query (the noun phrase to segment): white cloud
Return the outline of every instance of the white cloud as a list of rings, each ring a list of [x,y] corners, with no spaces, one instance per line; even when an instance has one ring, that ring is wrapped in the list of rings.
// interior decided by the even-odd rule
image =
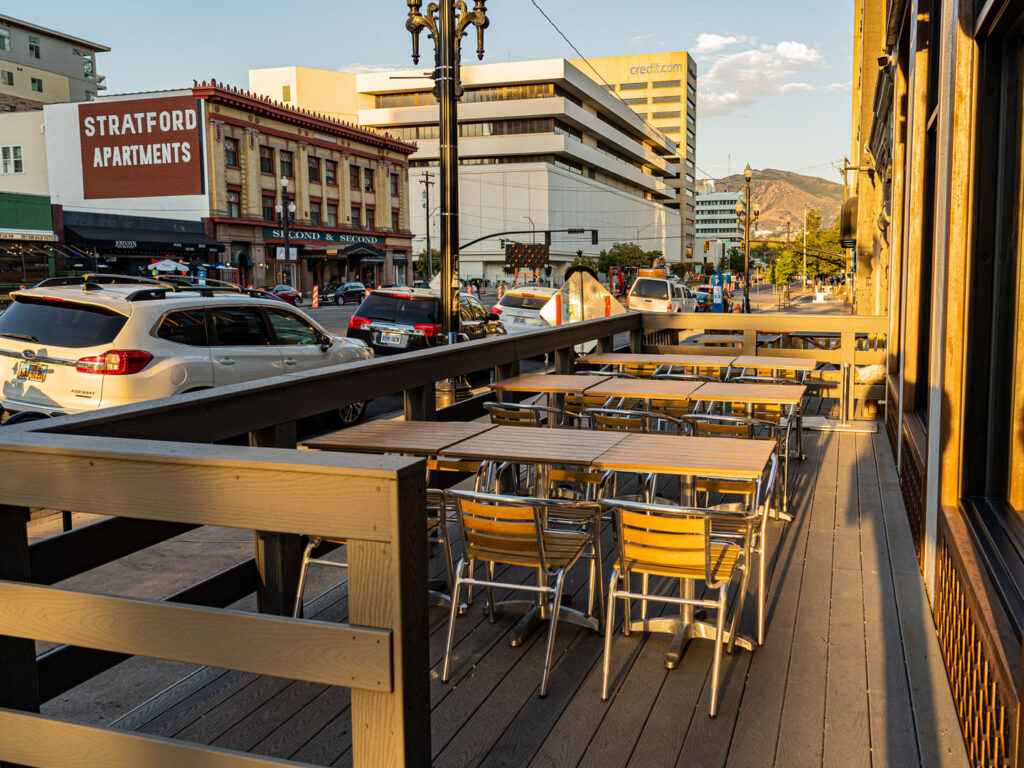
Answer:
[[[849,90],[852,86],[852,82],[848,81],[843,83],[834,83],[824,86],[823,90],[829,91]]]
[[[649,33],[635,36],[630,39],[630,43],[635,45],[652,39],[656,36],[656,33]]]
[[[746,40],[745,36],[725,36],[712,33],[700,33],[697,37],[697,41],[694,50],[695,53],[703,54],[716,52],[724,48]]]
[[[810,69],[825,65],[825,59],[817,49],[796,41],[783,41],[773,45],[767,44],[733,52],[704,57],[712,64],[699,79],[701,88],[698,115],[708,117],[727,114],[752,104],[759,99],[781,94],[817,90],[816,86],[793,78]],[[698,47],[701,43],[703,35],[698,38]]]
[[[370,73],[392,71],[400,69],[413,68],[411,63],[400,65],[373,64],[354,63],[339,67],[339,71],[349,73]]]

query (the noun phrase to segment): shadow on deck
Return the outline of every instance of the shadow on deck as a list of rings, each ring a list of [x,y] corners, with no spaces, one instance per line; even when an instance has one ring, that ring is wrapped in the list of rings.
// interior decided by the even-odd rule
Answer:
[[[700,765],[705,766],[962,766],[966,760],[888,446],[881,430],[878,435],[807,433],[807,461],[792,463],[792,524],[772,523],[769,534],[770,577],[766,643],[753,654],[738,650],[724,659],[719,717],[707,717],[712,644],[692,642],[678,668],[669,672],[663,661],[669,638],[664,635],[617,635],[613,650],[614,697],[605,704],[599,699],[602,639],[593,632],[566,625],[559,629],[549,697],[537,697],[544,635],[536,632],[523,647],[511,648],[507,639],[517,617],[501,616],[490,625],[480,597],[458,623],[452,682],[442,685],[439,675],[447,616],[441,609],[432,609],[430,647],[433,763],[440,766]],[[117,721],[115,727],[321,765],[351,765],[349,690],[204,667]],[[312,603],[315,618],[336,622],[346,615],[344,582]],[[566,587],[576,605],[586,603],[585,567],[577,566]],[[755,622],[750,600],[743,624],[749,632]],[[440,576],[443,564],[434,557],[432,571]]]

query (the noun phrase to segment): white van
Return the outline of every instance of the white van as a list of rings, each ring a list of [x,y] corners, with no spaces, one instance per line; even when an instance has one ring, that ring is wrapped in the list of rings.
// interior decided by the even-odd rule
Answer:
[[[628,294],[627,309],[634,311],[663,312],[695,312],[697,308],[697,300],[687,286],[666,278],[638,277],[633,284]]]

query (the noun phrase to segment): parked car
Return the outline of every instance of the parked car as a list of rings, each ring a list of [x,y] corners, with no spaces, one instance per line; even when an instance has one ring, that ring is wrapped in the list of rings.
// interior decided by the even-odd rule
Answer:
[[[330,303],[343,305],[351,301],[358,303],[362,301],[365,295],[366,289],[363,283],[357,282],[347,282],[329,292],[323,293],[323,299],[325,303]]]
[[[362,340],[378,354],[391,354],[431,347],[441,344],[440,301],[437,291],[410,288],[406,289],[379,289],[372,291],[349,320],[348,337]],[[486,312],[476,297],[460,293],[459,304],[462,331],[468,339],[486,338],[507,333],[496,314]]]
[[[700,312],[711,312],[713,299],[713,286],[705,284],[697,286],[693,291],[697,301],[697,307],[695,311]],[[725,312],[729,312],[731,305],[729,294],[723,291],[723,303]]]
[[[302,293],[288,285],[278,284],[268,291],[284,301],[295,306],[302,306]]]
[[[373,352],[361,341],[331,334],[307,315],[272,298],[263,298],[235,288],[173,286],[142,279],[136,282],[102,283],[87,279],[74,285],[62,279],[44,281],[32,289],[11,292],[13,303],[0,317],[0,404],[10,414],[29,412],[52,415],[92,410],[372,358]],[[363,415],[363,402],[340,410],[339,415],[345,423],[353,423]]]
[[[687,286],[666,278],[639,277],[633,284],[629,292],[627,300],[627,309],[637,311],[682,312],[695,312],[697,307],[697,301]]]
[[[509,289],[491,311],[498,315],[506,331],[511,334],[534,330],[548,325],[540,316],[540,310],[558,290],[550,287],[532,286],[520,286]]]

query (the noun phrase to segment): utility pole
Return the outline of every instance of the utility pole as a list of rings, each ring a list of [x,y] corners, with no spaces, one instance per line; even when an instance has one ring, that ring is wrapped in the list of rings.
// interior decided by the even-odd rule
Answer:
[[[803,259],[802,282],[804,292],[806,292],[807,284],[807,233],[806,229],[807,223],[807,210],[805,205],[804,211],[802,232],[803,230]]]
[[[429,171],[425,171],[420,178],[420,182],[424,185],[424,191],[425,199],[424,206],[426,222],[426,278],[428,282],[432,279],[433,274],[432,269],[432,260],[430,220],[431,216],[430,199],[430,187],[435,183],[433,180],[433,173]]]

